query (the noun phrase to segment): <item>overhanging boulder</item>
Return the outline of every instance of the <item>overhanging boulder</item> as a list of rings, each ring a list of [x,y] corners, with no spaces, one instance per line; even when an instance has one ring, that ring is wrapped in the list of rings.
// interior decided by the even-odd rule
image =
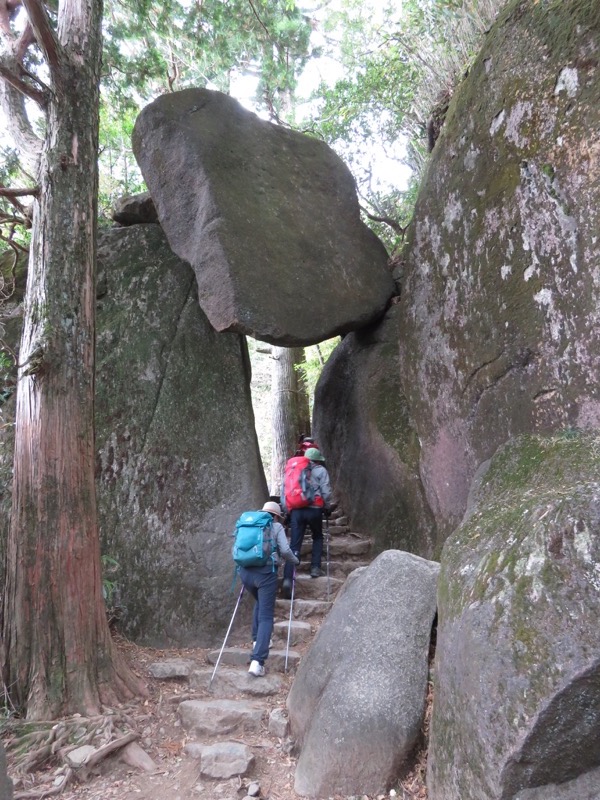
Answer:
[[[341,159],[322,141],[263,121],[228,95],[204,89],[189,89],[159,97],[141,112],[134,127],[133,148],[172,249],[195,268],[200,304],[217,331],[236,331],[282,346],[308,345],[363,326],[381,315],[394,290],[383,243],[361,222],[354,180]]]

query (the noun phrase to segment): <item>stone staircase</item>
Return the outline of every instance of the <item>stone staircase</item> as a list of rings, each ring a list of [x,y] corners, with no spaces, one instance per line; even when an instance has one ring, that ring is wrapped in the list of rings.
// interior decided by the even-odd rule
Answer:
[[[293,675],[349,573],[359,567],[367,565],[371,560],[372,540],[349,530],[347,519],[339,509],[333,512],[329,525],[329,566],[327,571],[327,538],[323,550],[323,577],[311,579],[309,575],[312,540],[308,528],[302,546],[302,561],[297,571],[293,603],[288,599],[277,599],[272,644],[266,666],[266,677],[256,678],[247,672],[252,645],[224,647],[216,674],[214,668],[221,648],[207,652],[207,665],[184,659],[158,662],[150,666],[150,674],[156,678],[186,678],[190,691],[198,694],[198,699],[186,699],[178,705],[178,716],[189,740],[184,749],[189,756],[200,759],[200,774],[203,779],[222,781],[254,774],[264,752],[264,743],[256,744],[266,734],[277,738],[288,753],[291,747],[285,710],[285,703]]]

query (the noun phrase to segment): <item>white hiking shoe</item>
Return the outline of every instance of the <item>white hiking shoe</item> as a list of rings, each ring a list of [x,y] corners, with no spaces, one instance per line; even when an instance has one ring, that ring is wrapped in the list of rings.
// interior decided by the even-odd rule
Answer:
[[[255,660],[252,660],[249,667],[248,672],[252,675],[256,677],[265,677],[265,667]]]

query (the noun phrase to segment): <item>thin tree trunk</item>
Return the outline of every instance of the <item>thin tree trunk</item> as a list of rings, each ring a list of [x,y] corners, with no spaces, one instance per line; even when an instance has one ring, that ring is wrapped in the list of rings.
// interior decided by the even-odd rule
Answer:
[[[312,432],[309,396],[304,374],[296,369],[298,414],[298,423],[297,425],[299,434],[309,435]],[[294,363],[297,366],[304,363],[305,359],[305,353],[304,348],[298,348]]]
[[[143,690],[140,683],[119,658],[111,639],[103,603],[94,478],[94,371],[98,92],[101,44],[101,0],[65,0],[58,26],[58,50],[47,50],[53,81],[40,179],[40,199],[35,205],[17,393],[13,497],[10,535],[7,548],[7,576],[2,617],[4,648],[3,677],[13,703],[33,720],[72,713],[95,714],[102,706]]]
[[[308,400],[304,383],[294,367],[304,359],[304,348],[286,348],[272,346],[273,365],[272,372],[272,450],[270,492],[274,495],[280,494],[285,464],[295,451],[299,434],[308,433],[307,420],[309,421]]]

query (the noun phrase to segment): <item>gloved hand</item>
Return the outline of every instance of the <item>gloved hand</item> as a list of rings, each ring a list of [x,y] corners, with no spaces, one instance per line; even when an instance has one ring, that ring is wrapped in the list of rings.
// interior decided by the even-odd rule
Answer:
[[[324,508],[323,513],[324,517],[328,520],[330,518],[331,514],[331,509],[329,508]]]

